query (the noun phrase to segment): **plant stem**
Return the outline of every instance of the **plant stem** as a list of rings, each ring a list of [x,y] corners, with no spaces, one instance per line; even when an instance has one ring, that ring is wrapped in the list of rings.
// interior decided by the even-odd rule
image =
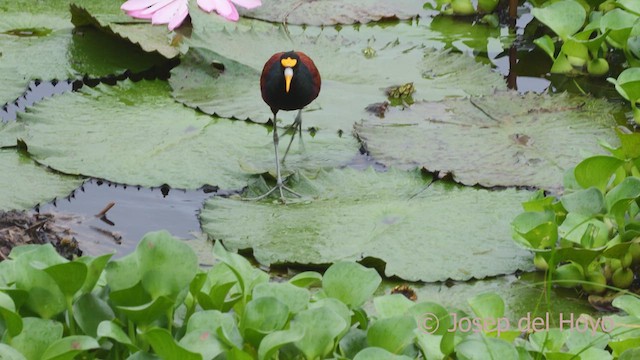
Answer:
[[[72,297],[67,297],[66,300],[68,321],[68,325],[70,333],[70,335],[76,335],[76,331],[74,315],[73,310]]]

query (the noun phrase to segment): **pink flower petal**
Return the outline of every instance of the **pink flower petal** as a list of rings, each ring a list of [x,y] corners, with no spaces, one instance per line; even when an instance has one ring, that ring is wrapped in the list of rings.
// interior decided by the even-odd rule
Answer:
[[[232,21],[236,21],[239,19],[239,15],[234,5],[228,0],[213,0],[215,4],[217,13],[227,19]]]
[[[174,16],[171,20],[168,25],[168,29],[173,31],[176,27],[180,26],[188,14],[188,7],[186,3],[182,3],[178,10]]]
[[[197,0],[198,6],[204,11],[209,13],[216,9],[215,4],[213,0]]]
[[[127,15],[135,18],[146,19],[151,19],[153,14],[143,14],[142,11],[138,10],[136,11],[126,11]]]
[[[129,0],[127,1],[121,5],[121,9],[125,11],[133,11],[145,9],[162,0]]]
[[[167,6],[174,3],[175,2],[180,2],[183,0],[161,0],[157,2],[157,3],[150,7],[144,10],[142,10],[143,13],[148,14],[153,14],[166,6]]]
[[[252,9],[254,8],[262,5],[261,0],[230,0],[234,3],[247,9]]]
[[[180,2],[173,2],[168,5],[157,11],[153,15],[152,20],[152,24],[166,24],[170,22],[176,15],[178,11],[181,4]]]

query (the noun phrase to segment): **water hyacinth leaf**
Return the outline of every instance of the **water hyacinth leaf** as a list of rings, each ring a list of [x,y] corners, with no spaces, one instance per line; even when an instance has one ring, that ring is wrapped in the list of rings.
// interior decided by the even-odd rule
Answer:
[[[28,291],[28,296],[26,300],[25,305],[28,309],[45,319],[49,319],[63,312],[66,308],[66,302],[64,294],[53,278],[44,271],[34,268],[28,264],[24,263],[22,264],[16,264],[15,273],[16,271],[16,287],[20,289]]]
[[[106,280],[112,292],[122,290],[129,289],[141,282],[141,274],[138,263],[137,254],[134,252],[115,260],[108,262],[105,268]]]
[[[27,360],[27,358],[17,350],[6,344],[0,344],[0,352],[3,356],[3,360]]]
[[[44,269],[51,266],[67,263],[69,261],[62,257],[56,250],[50,242],[42,245],[30,244],[23,245],[12,248],[8,258],[16,260],[16,264],[25,265],[27,264],[32,265],[38,269]]]
[[[15,304],[11,297],[3,292],[0,292],[0,315],[4,321],[4,326],[8,332],[11,337],[18,335],[22,330],[23,326],[22,319],[16,311]]]
[[[615,173],[617,169],[624,164],[624,161],[611,156],[600,155],[596,156],[590,157],[580,162],[575,168],[574,173],[576,182],[585,189],[591,187],[596,187],[599,191],[604,192],[609,184],[611,176]]]
[[[149,232],[141,239],[135,251],[142,276],[141,280],[144,288],[154,299],[164,295],[175,299],[181,291],[188,287],[198,271],[198,262],[196,254],[188,245],[176,238],[166,231]]]
[[[98,328],[104,321],[108,321],[114,319],[115,315],[109,304],[93,293],[85,293],[73,302],[73,310],[75,320],[84,333],[95,338],[98,336]]]
[[[487,319],[498,319],[504,317],[505,305],[503,299],[497,294],[493,292],[480,294],[466,300],[474,313],[478,318]]]
[[[391,318],[380,319],[374,322],[367,331],[367,341],[370,346],[382,348],[390,352],[398,355],[403,354],[409,345],[413,343],[416,337],[414,330],[417,326],[413,316],[396,316]]]
[[[591,187],[587,189],[578,191],[565,195],[561,198],[561,202],[564,208],[569,212],[573,212],[589,216],[598,214],[602,214],[606,211],[606,207],[604,199],[604,196],[600,190],[594,187]]]
[[[68,336],[53,343],[46,349],[42,356],[42,360],[73,360],[77,355],[86,351],[99,348],[100,346],[96,340],[89,336],[79,335],[71,335],[73,336]]]
[[[518,359],[518,353],[514,345],[503,340],[494,338],[486,338],[480,339],[476,337],[470,337],[457,344],[455,348],[457,357],[462,360],[472,360],[511,359]]]
[[[178,343],[181,346],[187,350],[201,355],[203,359],[213,359],[226,350],[226,346],[216,337],[215,332],[203,329],[189,332],[182,337]]]
[[[23,354],[26,359],[42,359],[42,355],[50,345],[62,338],[63,332],[63,325],[56,321],[30,317],[25,317],[23,320],[23,329],[21,333],[8,341],[9,345]]]
[[[331,352],[335,339],[348,325],[341,317],[328,307],[318,307],[320,308],[309,309],[296,314],[291,323],[291,328],[299,329],[304,335],[300,340],[294,342],[295,346],[304,354],[305,358],[309,359],[322,358],[326,355]]]
[[[271,359],[282,346],[301,340],[304,336],[304,329],[292,328],[291,329],[272,332],[265,336],[260,343],[258,350],[258,360],[266,360]]]
[[[586,18],[586,12],[583,6],[577,2],[572,0],[564,0],[551,3],[547,6],[540,8],[535,8],[531,10],[532,15],[541,22],[546,25],[564,40],[569,36],[574,34],[581,29]]]
[[[257,347],[265,335],[275,331],[283,329],[288,321],[290,312],[288,306],[274,297],[262,297],[251,300],[246,306],[240,324],[240,331],[243,333],[245,340]]]
[[[206,184],[216,185],[225,189],[241,189],[251,176],[245,170],[250,163],[251,171],[266,172],[275,168],[271,132],[263,126],[202,115],[177,103],[170,98],[168,85],[163,81],[123,81],[114,86],[100,85],[93,89],[85,87],[78,92],[48,99],[40,103],[28,113],[20,114],[20,120],[25,122],[27,130],[25,137],[29,153],[39,162],[66,173],[90,175],[120,183],[150,186],[167,185],[178,188],[198,188]],[[319,130],[314,137],[305,136],[306,151],[302,152],[297,144],[293,145],[286,162],[286,169],[313,169],[344,165],[358,153],[357,142],[350,136],[340,136],[334,132]],[[282,154],[288,142],[281,141]]]
[[[267,283],[262,283],[257,285],[253,290],[252,298],[254,299],[262,297],[273,297],[286,305],[291,313],[298,313],[306,308],[310,298],[310,293],[307,289],[296,286],[290,283],[276,283],[271,282]]]
[[[640,300],[634,296],[628,295],[623,295],[619,297],[617,297],[613,300],[612,305],[624,311],[629,315],[640,319]]]
[[[432,302],[419,302],[409,309],[409,313],[413,316],[417,324],[417,331],[418,331],[432,335],[444,335],[450,329],[452,322],[450,311],[438,303]],[[438,341],[438,348],[440,343]]]
[[[81,288],[85,281],[88,272],[87,267],[84,263],[74,261],[47,267],[44,271],[51,276],[66,298],[71,298]]]
[[[0,183],[7,184],[11,184],[11,186],[4,186],[0,187],[0,210],[24,210],[29,209],[38,204],[47,202],[59,197],[66,196],[82,184],[83,180],[76,177],[60,175],[38,165],[32,160],[25,155],[12,149],[2,149],[0,152],[0,166],[3,170],[0,174]]]
[[[549,35],[545,35],[541,37],[534,40],[534,43],[538,46],[553,60],[555,60],[555,44],[554,42]]]
[[[640,179],[633,177],[627,177],[619,184],[608,192],[605,197],[607,208],[611,214],[615,216],[617,222],[619,227],[624,228],[624,221],[625,215],[631,204],[637,200],[640,195]]]
[[[203,229],[210,237],[220,240],[231,250],[251,248],[256,259],[263,264],[283,263],[324,264],[343,260],[352,261],[370,257],[380,259],[386,263],[385,276],[398,276],[407,280],[442,281],[448,278],[457,279],[481,278],[530,268],[530,252],[518,248],[510,239],[509,221],[519,210],[519,204],[531,196],[531,192],[514,190],[490,191],[461,187],[444,182],[430,183],[419,171],[408,172],[393,170],[383,173],[346,169],[320,173],[291,179],[287,184],[305,195],[316,197],[312,201],[288,206],[263,202],[249,202],[215,197],[206,202],[200,217]],[[342,288],[347,294],[345,299],[353,299],[349,294],[353,289]],[[469,228],[475,229],[471,239],[465,230]],[[277,223],[269,220],[272,216],[281,220]],[[456,262],[442,260],[456,257]],[[434,264],[427,269],[425,263]],[[362,229],[372,229],[363,234]]]
[[[117,306],[117,309],[126,315],[128,319],[140,326],[144,326],[149,324],[166,315],[168,310],[169,310],[175,306],[175,301],[172,299],[165,296],[161,296],[148,303],[136,306]]]
[[[631,67],[633,68],[626,69],[619,75],[617,79],[609,78],[607,80],[615,85],[616,89],[620,95],[631,102],[632,106],[640,100],[640,68],[636,67]]]
[[[618,48],[623,48],[629,36],[634,25],[638,19],[638,16],[618,8],[617,8],[605,13],[600,20],[600,29],[603,33],[609,29],[608,40],[610,44]]]
[[[492,93],[496,89],[504,89],[504,82],[485,65],[479,64],[467,56],[432,50],[425,50],[414,42],[376,42],[374,37],[367,42],[356,40],[341,36],[309,35],[305,33],[288,37],[284,31],[278,28],[266,30],[243,30],[235,29],[222,31],[205,20],[198,22],[199,16],[195,15],[193,36],[189,43],[191,49],[179,66],[173,69],[170,81],[174,96],[178,101],[209,114],[263,123],[267,122],[271,113],[260,97],[259,78],[265,62],[274,53],[274,49],[294,49],[304,52],[312,58],[322,77],[322,89],[318,98],[307,107],[303,115],[304,125],[324,129],[349,131],[353,122],[362,116],[366,106],[387,98],[384,89],[413,82],[415,100],[439,100],[451,95],[460,97]],[[369,58],[363,58],[362,49],[368,46],[375,50],[376,56]],[[293,116],[283,112],[280,118],[289,124]],[[252,56],[246,56],[246,48],[252,48]],[[385,69],[384,76],[380,76],[380,69]],[[215,37],[216,42],[209,41]]]
[[[586,97],[562,95],[552,96],[529,94],[521,96],[509,91],[491,96],[461,100],[447,100],[440,102],[423,102],[414,104],[408,109],[391,109],[383,119],[370,115],[355,127],[356,134],[373,158],[385,165],[409,169],[421,166],[430,171],[452,173],[455,180],[466,185],[501,186],[532,186],[547,189],[557,189],[561,187],[564,171],[577,163],[585,156],[581,153],[602,153],[602,149],[597,145],[598,140],[616,141],[613,128],[617,124],[610,113],[615,107],[607,102]]]
[[[356,360],[409,360],[413,358],[404,355],[397,355],[390,352],[382,348],[376,347],[368,347],[359,352],[353,359]]]
[[[132,353],[139,350],[131,341],[131,340],[120,326],[116,324],[112,321],[103,321],[98,325],[97,332],[97,336],[98,340],[105,338],[107,338],[115,341],[126,346]]]
[[[387,318],[404,315],[410,308],[414,306],[414,303],[402,294],[391,294],[389,295],[374,297],[373,301],[376,312],[379,318]]]
[[[82,284],[81,292],[86,293],[91,292],[97,283],[103,271],[113,254],[106,254],[99,256],[95,257],[87,256],[82,256],[76,260],[86,264],[88,269],[87,276],[83,285]]]
[[[617,0],[616,3],[617,5],[630,12],[632,12],[639,16],[640,16],[640,5],[637,1],[631,0]]]
[[[381,276],[373,269],[369,269],[357,263],[342,261],[335,263],[327,269],[323,277],[322,283],[324,292],[330,297],[338,299],[351,308],[358,308],[372,295],[381,283]]]
[[[340,353],[349,358],[354,358],[357,353],[364,349],[368,347],[366,336],[366,332],[358,327],[353,327],[349,329],[347,334],[340,339],[339,344]]]
[[[250,10],[241,10],[240,13],[244,16],[277,23],[284,22],[294,25],[306,25],[319,26],[324,25],[353,24],[358,23],[363,24],[384,19],[394,19],[405,20],[417,17],[421,12],[423,5],[410,0],[404,0],[394,1],[392,4],[374,0],[355,0],[347,3],[337,0],[318,2],[307,2],[299,3],[294,0],[276,0],[265,2],[260,6]]]
[[[202,356],[198,353],[187,350],[176,342],[170,332],[162,328],[152,328],[143,334],[144,338],[150,343],[155,353],[164,359],[202,360]]]
[[[308,287],[320,285],[322,281],[322,276],[320,273],[312,271],[307,271],[294,275],[288,282],[299,287]]]

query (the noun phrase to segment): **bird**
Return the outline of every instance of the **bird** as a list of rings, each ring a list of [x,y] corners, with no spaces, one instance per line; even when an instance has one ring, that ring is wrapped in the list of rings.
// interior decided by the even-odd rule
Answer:
[[[273,114],[273,140],[275,151],[276,172],[277,176],[276,185],[264,194],[253,199],[259,200],[264,198],[278,189],[281,201],[286,202],[284,190],[298,197],[302,196],[284,185],[281,174],[278,147],[279,141],[276,116],[280,110],[287,111],[299,110],[292,125],[293,133],[288,146],[282,159],[284,161],[297,131],[302,140],[302,122],[301,115],[302,109],[318,97],[321,86],[321,76],[312,59],[303,52],[293,51],[279,52],[271,56],[264,66],[260,79],[260,84],[262,99],[270,108]]]

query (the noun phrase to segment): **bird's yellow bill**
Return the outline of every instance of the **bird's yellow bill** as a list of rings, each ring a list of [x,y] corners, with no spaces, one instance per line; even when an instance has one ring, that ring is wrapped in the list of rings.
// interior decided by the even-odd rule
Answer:
[[[297,64],[297,60],[289,57],[282,59],[281,60],[281,65],[286,68],[288,68],[286,67],[292,68]]]
[[[284,72],[285,82],[285,89],[286,93],[288,93],[290,89],[291,82],[293,75],[293,69],[290,67],[286,67]]]

